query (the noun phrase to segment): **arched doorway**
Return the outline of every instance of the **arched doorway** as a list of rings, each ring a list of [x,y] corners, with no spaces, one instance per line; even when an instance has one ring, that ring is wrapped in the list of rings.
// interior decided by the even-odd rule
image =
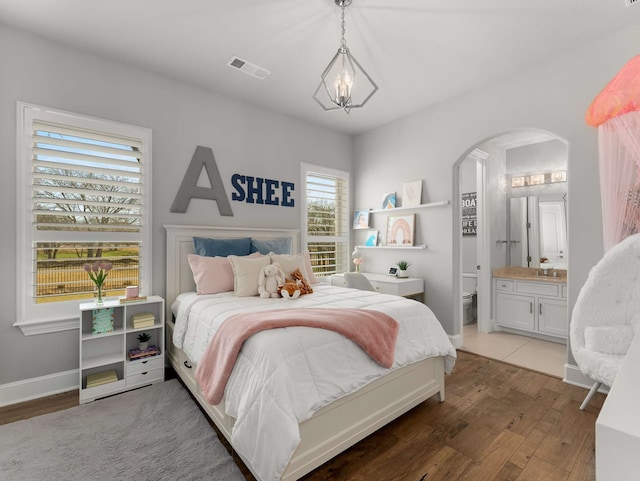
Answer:
[[[568,158],[568,144],[564,139],[550,132],[537,129],[519,129],[496,135],[481,141],[470,147],[453,166],[453,201],[458,204],[453,213],[453,238],[454,242],[453,283],[454,292],[453,301],[454,324],[457,328],[454,338],[457,347],[462,347],[464,341],[463,322],[468,319],[468,300],[463,300],[463,293],[475,284],[477,293],[474,305],[478,332],[485,333],[500,329],[493,323],[492,268],[508,265],[507,252],[507,208],[508,197],[520,194],[508,190],[507,181],[512,174],[507,167],[507,158],[517,158],[517,154],[544,149],[540,146],[561,146],[564,153],[565,171]],[[476,201],[477,230],[471,229],[464,236],[462,231],[463,219],[462,207],[463,193],[467,202],[471,193]],[[521,163],[517,168],[527,175],[549,169],[548,163],[543,158],[539,163],[530,160],[525,166]],[[474,173],[471,188],[467,175],[468,171]],[[474,256],[469,256],[469,251],[474,251]]]

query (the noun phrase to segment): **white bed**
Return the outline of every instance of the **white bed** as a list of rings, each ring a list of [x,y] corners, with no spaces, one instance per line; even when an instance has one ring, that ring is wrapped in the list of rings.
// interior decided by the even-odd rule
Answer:
[[[444,383],[445,357],[438,356],[408,363],[370,381],[356,391],[329,403],[298,425],[300,441],[280,479],[288,481],[298,479],[379,428],[433,395],[438,395],[440,400],[444,401]],[[269,238],[290,237],[292,241],[292,252],[298,252],[298,231],[278,229],[246,229],[193,226],[165,226],[167,233],[167,350],[170,363],[207,413],[229,442],[233,445],[232,430],[236,420],[226,413],[224,400],[216,406],[207,403],[194,377],[195,365],[187,353],[175,346],[172,341],[175,327],[172,321],[171,307],[179,294],[195,291],[192,274],[186,256],[193,252],[193,237],[223,238],[246,237],[270,239]],[[238,453],[257,479],[269,479],[252,467],[255,461],[244,456],[241,447]],[[342,289],[343,302],[353,303],[352,295]],[[313,294],[298,305],[313,305],[315,299]],[[388,296],[382,296],[383,302],[402,304],[403,300],[395,301]],[[446,362],[450,368],[455,354],[452,347]],[[328,286],[319,287],[317,296],[325,295]],[[193,358],[199,359],[200,353],[191,349],[187,349]],[[279,299],[272,302],[297,303]],[[440,339],[445,331],[435,333]],[[236,408],[230,403],[228,411],[232,411]],[[342,288],[332,288],[338,293]],[[246,298],[242,302],[254,301]],[[381,296],[377,294],[363,294]]]

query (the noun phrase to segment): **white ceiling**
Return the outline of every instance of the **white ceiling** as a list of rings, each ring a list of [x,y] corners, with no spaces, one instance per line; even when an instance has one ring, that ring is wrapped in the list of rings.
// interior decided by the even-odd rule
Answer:
[[[260,106],[353,134],[365,131],[434,104],[487,85],[564,51],[573,49],[613,32],[640,23],[640,4],[626,8],[624,0],[452,0],[355,0],[346,11],[346,41],[353,55],[379,85],[379,90],[364,108],[352,110],[348,116],[342,111],[324,112],[312,98],[322,72],[340,44],[340,10],[332,0],[123,0],[0,0],[0,22],[108,57],[117,59]],[[226,66],[231,56],[238,56],[273,72],[266,80],[259,80]]]

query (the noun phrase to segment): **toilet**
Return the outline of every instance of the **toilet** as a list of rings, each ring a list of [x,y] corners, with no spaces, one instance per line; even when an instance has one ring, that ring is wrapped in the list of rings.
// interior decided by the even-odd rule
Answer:
[[[469,324],[475,321],[475,310],[474,308],[476,292],[476,274],[463,274],[463,286],[462,296],[463,318],[463,324]]]

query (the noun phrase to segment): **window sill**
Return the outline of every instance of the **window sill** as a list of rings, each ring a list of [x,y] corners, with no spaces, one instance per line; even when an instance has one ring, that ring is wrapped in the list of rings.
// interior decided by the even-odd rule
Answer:
[[[12,326],[20,328],[25,336],[51,333],[75,329],[79,329],[79,323],[78,318],[72,318],[70,319],[59,319],[15,322]]]

